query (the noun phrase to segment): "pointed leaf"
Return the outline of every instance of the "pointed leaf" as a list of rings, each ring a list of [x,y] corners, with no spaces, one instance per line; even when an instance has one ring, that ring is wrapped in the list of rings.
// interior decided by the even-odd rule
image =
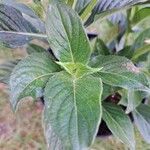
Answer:
[[[135,66],[131,61],[124,57],[118,56],[108,55],[110,56],[98,56],[94,58],[93,59],[90,64],[90,66],[98,68],[99,67],[104,67],[97,73],[93,75],[102,78],[103,82],[110,85],[115,86],[121,87],[127,89],[131,89],[145,91],[150,93],[150,87],[149,89],[148,81],[145,75],[140,70],[140,69]]]
[[[109,103],[103,103],[103,118],[107,125],[110,130],[112,131],[113,135],[117,137],[118,138],[130,148],[132,149],[136,149],[135,148],[134,131],[133,126],[130,120],[130,119],[119,106]]]
[[[98,19],[101,18],[109,16],[114,13],[121,11],[125,9],[128,9],[134,5],[147,2],[150,0],[121,0],[123,1],[117,0],[101,0],[97,2],[97,4],[93,10],[91,15],[87,21],[86,24],[87,25],[91,24],[93,21]]]
[[[134,120],[137,127],[140,132],[145,140],[146,141],[149,143],[150,143],[150,106],[149,106],[142,104],[134,111],[133,116],[134,114]]]
[[[10,34],[11,33],[6,33],[3,31],[10,31],[23,32],[27,32],[32,33],[30,32],[37,33],[37,31],[33,25],[31,23],[24,19],[21,13],[21,12],[14,8],[13,7],[1,4],[0,5],[0,38],[0,43],[2,43],[6,45],[7,46],[12,47],[16,47],[21,46],[25,44],[31,40],[32,38],[32,37],[20,35]]]
[[[51,125],[52,129],[60,139],[62,142],[64,150],[65,149],[73,150],[78,149],[83,150],[90,146],[94,139],[101,119],[101,102],[102,86],[101,79],[95,78],[91,76],[85,76],[82,78],[75,78],[64,72],[61,72],[50,78],[46,86],[45,91],[45,111],[48,111],[45,115],[48,121]]]
[[[86,64],[89,59],[90,53],[91,51],[89,41],[86,34],[84,30],[81,22],[76,12],[75,12],[70,8],[63,4],[59,4],[61,3],[57,4],[53,4],[49,6],[47,17],[46,24],[48,39],[50,46],[53,51],[55,55],[60,61],[65,62],[70,62],[77,63],[77,62]]]
[[[21,99],[25,97],[30,96],[34,98],[43,96],[42,95],[43,89],[44,88],[47,81],[48,81],[49,77],[53,75],[53,72],[55,72],[60,69],[59,68],[57,64],[55,64],[51,58],[48,53],[33,53],[33,54],[24,59],[25,60],[20,61],[13,71],[13,72],[10,79],[11,99],[10,100],[13,107],[15,109],[17,105],[20,100]]]

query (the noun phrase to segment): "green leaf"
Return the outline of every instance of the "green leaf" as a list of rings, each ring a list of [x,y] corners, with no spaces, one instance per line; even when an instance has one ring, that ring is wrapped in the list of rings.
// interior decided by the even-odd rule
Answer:
[[[32,44],[28,44],[27,49],[28,54],[30,54],[38,52],[45,52],[47,50],[42,47],[38,45],[34,44],[30,43]]]
[[[78,149],[82,150],[86,149],[90,146],[94,139],[96,135],[101,118],[102,112],[101,106],[102,84],[101,79],[95,78],[91,76],[85,76],[82,78],[75,78],[66,73],[67,72],[58,73],[50,78],[46,86],[44,95],[45,97],[45,110],[47,113],[45,114],[46,120],[51,126],[53,131],[59,138],[62,142],[64,150],[73,150]]]
[[[18,64],[13,71],[12,76],[11,74],[10,82],[11,98],[10,100],[13,107],[15,110],[17,105],[20,100],[21,99],[25,97],[30,96],[34,98],[43,96],[42,95],[43,89],[49,78],[51,76],[55,73],[52,72],[55,72],[59,70],[59,66],[52,61],[51,58],[48,53],[34,53],[32,54],[18,63]]]
[[[146,46],[145,41],[146,40],[150,38],[150,28],[149,28],[145,30],[138,36],[133,45],[131,48],[132,50],[137,51],[135,50],[144,46],[144,43]]]
[[[64,150],[63,147],[62,143],[59,138],[52,129],[51,125],[48,121],[48,117],[47,119],[46,116],[47,113],[45,109],[44,115],[43,113],[44,117],[43,124],[44,132],[46,140],[47,146],[47,150]]]
[[[99,55],[109,55],[110,53],[108,48],[103,41],[104,40],[102,40],[99,38],[97,38],[95,44],[94,48],[94,52],[95,52]]]
[[[39,14],[41,14],[41,10],[42,12],[41,7],[39,11],[39,8],[37,13],[35,9],[35,12],[29,7],[25,4],[18,2],[16,1],[18,0],[0,0],[0,3],[14,8],[19,11],[20,11],[20,12],[26,20],[32,24],[36,29],[38,31],[41,33],[45,33],[45,29],[44,22],[36,15]],[[39,5],[41,4],[35,4],[34,2],[34,8],[30,5],[33,9]],[[9,15],[11,15],[10,13]],[[39,12],[40,10],[40,13]]]
[[[140,71],[140,69],[135,66],[134,65],[131,61],[124,57],[118,56],[108,55],[110,56],[98,56],[94,58],[93,59],[90,63],[90,66],[96,68],[101,67],[99,68],[104,67],[97,73],[93,74],[94,76],[99,77],[103,80],[104,83],[114,86],[121,87],[127,89],[131,89],[145,91],[150,93],[150,90],[147,79],[144,74]]]
[[[139,91],[129,90],[123,90],[125,89],[119,91],[119,92],[121,96],[121,100],[119,101],[119,105],[122,105],[126,107],[126,114],[127,114],[133,111],[141,104],[142,100],[148,96],[147,93]]]
[[[101,0],[97,2],[97,4],[93,10],[91,15],[88,19],[86,23],[86,25],[89,25],[96,20],[101,19],[105,17],[107,17],[117,12],[119,12],[130,8],[134,5],[138,4],[142,3],[141,4],[150,1],[148,0],[123,0],[120,2],[121,1],[107,0]]]
[[[77,14],[70,8],[63,4],[58,3],[60,4],[53,4],[49,6],[46,22],[46,27],[48,38],[49,44],[55,55],[61,62],[65,62],[80,63],[86,64],[88,62],[91,51],[89,41],[85,32],[82,24]]]
[[[118,88],[113,87],[109,85],[103,83],[103,87],[102,100],[106,100],[106,98],[107,98],[111,95],[115,94],[118,90]]]
[[[135,108],[139,106],[141,103],[143,99],[142,94],[140,91],[136,91],[130,90],[128,92],[128,96],[127,94],[128,98],[127,96],[128,102],[126,112],[127,114],[133,111],[134,109],[135,111]]]
[[[14,68],[18,63],[20,60],[13,60],[11,61],[7,61],[1,64],[0,65],[0,82],[7,84],[9,83],[10,76]]]
[[[91,13],[91,12],[95,6],[97,2],[97,0],[94,0],[90,1],[90,3],[86,6],[88,7],[85,7],[82,13],[80,13],[82,20],[87,20]]]
[[[23,32],[27,32],[32,33],[30,32],[36,33],[38,32],[34,26],[29,22],[25,19],[24,19],[22,14],[21,13],[21,12],[14,8],[13,7],[1,4],[0,5],[0,41],[3,45],[4,44],[9,47],[18,47],[24,45],[30,41],[33,38],[28,36],[15,34],[4,32],[7,31]]]
[[[87,75],[92,74],[101,70],[103,68],[92,68],[88,66],[84,65],[80,63],[75,63],[77,64],[71,63],[65,63],[57,62],[57,64],[58,64],[64,68],[68,73],[75,77],[79,78],[85,76],[83,75]]]
[[[89,4],[91,1],[92,0],[76,0],[75,10],[80,14],[82,14],[82,13]]]
[[[132,149],[136,149],[135,148],[134,131],[133,126],[131,122],[129,117],[125,114],[121,107],[118,106],[110,103],[103,103],[103,118],[106,123],[108,127],[112,132],[114,136],[118,138],[130,148]]]
[[[150,7],[147,7],[143,8],[137,11],[134,16],[132,21],[133,21],[134,24],[136,24],[144,20],[145,18],[150,17]]]
[[[139,58],[145,54],[149,53],[150,51],[150,45],[144,45],[144,46],[139,48],[135,51],[133,55],[132,60],[135,61],[139,60]]]
[[[69,4],[72,8],[73,5],[75,0],[68,0],[67,3],[68,6]]]
[[[134,111],[134,112],[133,114],[135,123],[138,129],[145,140],[146,142],[150,143],[150,106],[149,106],[142,104]]]

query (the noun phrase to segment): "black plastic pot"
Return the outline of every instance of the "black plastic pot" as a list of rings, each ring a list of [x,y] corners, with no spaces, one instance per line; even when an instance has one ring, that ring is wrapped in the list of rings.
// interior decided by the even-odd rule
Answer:
[[[105,121],[103,119],[99,127],[99,129],[97,135],[97,137],[107,137],[112,135],[112,133],[109,129]],[[117,93],[114,94],[106,98],[105,102],[112,103],[117,105],[121,98],[121,96]],[[132,113],[128,114],[128,115],[133,123],[134,121]],[[125,106],[121,106],[124,111],[126,110],[126,107]]]

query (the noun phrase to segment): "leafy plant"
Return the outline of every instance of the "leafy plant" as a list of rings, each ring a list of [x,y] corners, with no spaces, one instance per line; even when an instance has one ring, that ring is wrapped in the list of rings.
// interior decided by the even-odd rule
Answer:
[[[14,48],[26,45],[28,56],[19,61],[14,60],[8,63],[5,63],[0,66],[1,70],[0,78],[1,82],[7,83],[10,78],[9,84],[11,96],[10,101],[14,110],[16,110],[19,103],[24,98],[30,96],[35,99],[40,97],[44,97],[44,102],[43,125],[47,142],[48,149],[57,150],[79,150],[88,149],[93,142],[97,134],[101,120],[104,120],[114,136],[118,138],[131,149],[135,149],[134,130],[132,122],[128,114],[131,113],[139,130],[147,142],[149,142],[150,134],[145,130],[149,130],[149,123],[150,113],[146,104],[141,104],[143,100],[148,101],[150,94],[150,69],[148,65],[149,59],[149,45],[145,45],[145,40],[148,40],[150,36],[148,27],[138,27],[137,23],[143,21],[143,17],[147,19],[149,15],[143,15],[142,11],[146,12],[149,7],[147,0],[132,1],[124,0],[123,2],[107,0],[97,2],[88,0],[77,1],[69,0],[61,0],[57,1],[51,0],[45,4],[48,4],[48,8],[43,8],[43,13],[46,9],[46,14],[45,25],[42,20],[44,15],[40,20],[32,10],[23,4],[14,3],[9,3],[6,1],[1,1],[0,6],[0,12],[1,16],[0,25],[0,39],[1,43],[10,48]],[[100,28],[102,24],[108,25],[109,30],[119,27],[120,30],[112,37],[104,38],[88,31],[90,23],[92,28]],[[34,39],[43,42],[45,47],[40,46],[34,43],[29,43]],[[129,42],[130,36],[135,36],[135,27],[141,31],[137,33],[136,38]],[[130,10],[118,13],[122,8]],[[120,95],[119,101],[115,97],[116,94]],[[44,7],[40,1],[34,1]],[[138,4],[144,4],[139,6],[131,7]],[[97,22],[102,23],[97,27]],[[124,21],[121,23],[123,15]],[[83,22],[87,29],[83,26]],[[96,40],[91,40],[96,37]]]

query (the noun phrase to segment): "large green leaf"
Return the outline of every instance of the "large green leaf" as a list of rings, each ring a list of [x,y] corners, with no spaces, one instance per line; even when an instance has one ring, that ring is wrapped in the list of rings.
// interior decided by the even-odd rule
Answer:
[[[18,0],[0,0],[0,4],[3,4],[14,8],[19,11],[20,11],[20,12],[26,20],[27,20],[40,32],[45,33],[45,27],[43,21],[41,21],[41,20],[35,13],[31,8],[24,4],[19,2],[16,1]]]
[[[134,5],[147,2],[150,0],[121,0],[123,1],[118,0],[114,1],[115,0],[99,0],[97,3],[97,4],[93,10],[91,15],[87,21],[86,24],[87,25],[91,24],[92,22],[100,18],[100,19],[104,17],[107,17],[114,13],[127,9],[128,9]]]
[[[59,70],[59,67],[55,64],[51,58],[48,53],[33,53],[33,54],[24,59],[25,60],[20,61],[13,71],[13,72],[10,79],[11,99],[10,100],[13,107],[15,109],[19,100],[25,97],[30,96],[34,98],[42,96],[43,88],[44,88],[47,81],[48,81],[49,77],[53,75],[53,72],[55,72]]]
[[[94,58],[93,59],[90,64],[93,67],[97,67],[95,68],[101,67],[99,68],[104,67],[97,73],[92,75],[99,77],[103,80],[104,83],[115,86],[121,87],[127,89],[131,89],[145,91],[150,93],[150,89],[148,83],[148,81],[144,74],[140,71],[140,69],[135,66],[134,65],[131,61],[124,57],[118,56],[108,55],[110,56],[98,56]]]
[[[114,104],[108,103],[103,103],[103,118],[107,125],[110,130],[112,131],[113,135],[117,137],[118,138],[130,148],[132,149],[136,149],[135,148],[134,131],[133,126],[131,122],[129,117],[125,114],[121,107],[118,106]]]
[[[102,86],[101,79],[90,76],[85,76],[82,78],[76,78],[72,76],[65,72],[61,72],[51,77],[48,82],[45,89],[45,112],[46,122],[50,124],[54,133],[58,136],[62,143],[65,150],[76,150],[78,149],[83,150],[90,146],[94,139],[101,119],[102,111],[101,106],[101,102]]]
[[[6,31],[24,32],[27,32],[32,33],[30,32],[36,33],[38,32],[34,26],[29,22],[25,19],[24,19],[22,14],[21,13],[21,12],[14,8],[13,7],[1,4],[0,5],[0,43],[5,44],[7,46],[12,47],[16,47],[21,46],[25,44],[31,40],[33,38],[28,36],[15,34],[7,32]]]
[[[142,104],[134,111],[133,116],[134,114],[134,120],[137,127],[145,140],[146,141],[149,143],[150,143],[150,106],[149,106]]]
[[[91,52],[90,45],[86,34],[84,30],[81,22],[76,12],[75,12],[70,8],[67,6],[63,4],[59,3],[60,4],[51,4],[49,7],[47,17],[46,24],[48,39],[50,46],[52,49],[55,55],[60,61],[65,62],[70,62],[77,63],[77,62],[86,64],[88,60]]]

